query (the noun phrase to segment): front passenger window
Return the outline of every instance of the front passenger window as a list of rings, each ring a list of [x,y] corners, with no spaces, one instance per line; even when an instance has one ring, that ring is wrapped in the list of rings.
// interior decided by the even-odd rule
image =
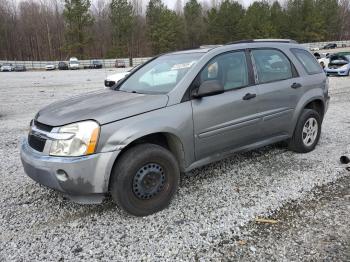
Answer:
[[[236,52],[228,53],[218,56],[213,59],[202,71],[200,75],[200,82],[202,83],[209,80],[216,80],[220,81],[223,86],[225,90],[237,89],[248,85],[248,70],[245,53],[241,51]]]

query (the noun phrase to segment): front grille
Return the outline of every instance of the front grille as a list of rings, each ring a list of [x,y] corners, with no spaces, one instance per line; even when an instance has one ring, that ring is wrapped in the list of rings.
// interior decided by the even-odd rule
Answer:
[[[338,72],[327,72],[328,75],[338,75]]]
[[[43,152],[45,146],[46,140],[30,134],[28,137],[28,144],[35,150],[41,152]]]
[[[36,136],[30,133],[29,132],[28,139],[28,143],[30,147],[37,151],[42,152],[43,152],[45,146],[46,140],[46,139]],[[37,129],[44,131],[49,132],[53,129],[53,127],[39,122],[35,120],[34,121],[34,125],[35,125]]]

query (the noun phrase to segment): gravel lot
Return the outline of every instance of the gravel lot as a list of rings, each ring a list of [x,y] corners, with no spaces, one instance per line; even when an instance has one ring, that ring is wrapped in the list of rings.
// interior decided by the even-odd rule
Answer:
[[[244,260],[277,260],[281,261],[302,260],[350,261],[350,177],[350,173],[339,162],[339,157],[345,153],[350,153],[350,78],[331,78],[331,104],[325,119],[321,139],[315,151],[307,154],[297,154],[290,152],[281,144],[242,154],[237,154],[228,159],[197,169],[183,177],[179,192],[169,208],[157,214],[143,218],[130,217],[121,211],[108,199],[101,205],[78,205],[63,199],[61,195],[49,189],[41,187],[24,175],[19,156],[19,142],[26,134],[29,122],[40,108],[54,101],[103,87],[104,76],[113,72],[102,70],[86,70],[82,71],[25,72],[21,73],[0,73],[0,192],[0,261],[16,261],[45,260],[56,261],[115,260],[119,261],[152,260]],[[255,217],[268,217],[278,220],[277,224],[259,224],[255,222]]]

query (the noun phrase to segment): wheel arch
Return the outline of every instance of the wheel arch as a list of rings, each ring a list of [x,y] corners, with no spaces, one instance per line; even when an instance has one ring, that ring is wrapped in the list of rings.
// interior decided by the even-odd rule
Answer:
[[[325,110],[325,105],[323,101],[324,100],[319,99],[315,99],[307,103],[304,107],[304,109],[312,109],[318,112],[321,118],[322,121],[324,116]]]
[[[140,144],[149,143],[158,145],[163,147],[170,151],[174,156],[179,166],[180,171],[184,173],[186,165],[185,156],[185,152],[183,144],[180,138],[176,135],[172,133],[168,132],[155,132],[153,133],[145,134],[145,135],[135,138],[131,140],[126,144],[118,155],[115,160],[112,168],[111,173],[113,172],[114,168],[118,161],[125,152],[134,146]],[[110,184],[111,180],[109,177],[108,188],[110,190]]]
[[[292,136],[294,132],[295,127],[300,116],[303,110],[307,108],[316,110],[320,115],[322,121],[325,114],[326,106],[325,104],[323,91],[319,89],[312,89],[305,93],[301,99],[299,101],[294,111],[293,119],[292,120],[292,124],[290,132],[290,136]]]

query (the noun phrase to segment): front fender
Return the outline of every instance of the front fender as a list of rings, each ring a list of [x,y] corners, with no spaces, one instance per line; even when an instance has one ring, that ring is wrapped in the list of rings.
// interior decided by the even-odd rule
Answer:
[[[97,151],[100,152],[108,152],[117,150],[121,150],[134,141],[147,135],[158,133],[166,133],[177,137],[181,142],[185,156],[185,165],[188,165],[194,161],[193,127],[192,114],[192,108],[190,102],[185,102],[156,110],[104,125],[101,126],[101,131]]]

